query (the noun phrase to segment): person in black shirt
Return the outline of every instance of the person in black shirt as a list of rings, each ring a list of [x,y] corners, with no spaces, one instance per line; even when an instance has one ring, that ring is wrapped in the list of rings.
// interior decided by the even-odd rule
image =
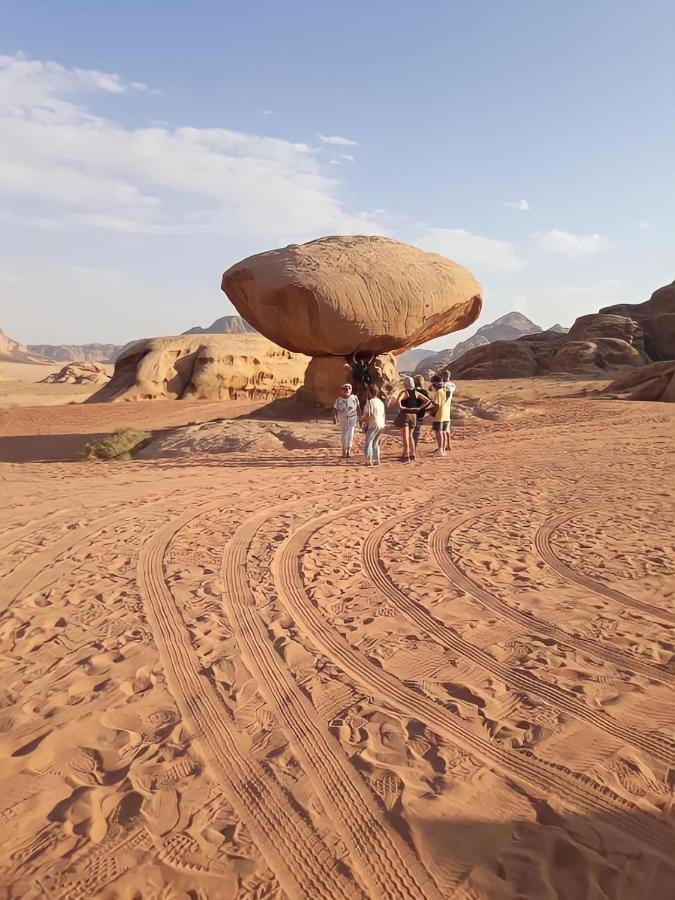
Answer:
[[[413,450],[415,454],[417,446],[421,433],[421,429],[426,412],[426,407],[422,407],[416,412],[417,420],[412,434]],[[418,375],[414,379],[415,387],[418,394],[420,394],[429,399],[428,391],[424,387],[423,377]]]

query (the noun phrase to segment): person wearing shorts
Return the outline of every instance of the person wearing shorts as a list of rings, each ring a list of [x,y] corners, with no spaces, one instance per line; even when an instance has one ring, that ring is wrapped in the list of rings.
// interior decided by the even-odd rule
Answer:
[[[435,406],[435,411],[432,420],[432,428],[437,445],[436,456],[444,456],[446,452],[447,436],[449,432],[450,422],[450,396],[443,386],[443,381],[436,375],[432,381],[429,397],[431,401]]]
[[[404,390],[399,393],[398,401],[399,412],[394,423],[401,429],[403,447],[402,462],[409,462],[416,460],[415,447],[413,439],[413,432],[417,424],[417,414],[420,409],[425,409],[431,405],[429,399],[417,391],[413,378],[407,375],[403,378]]]

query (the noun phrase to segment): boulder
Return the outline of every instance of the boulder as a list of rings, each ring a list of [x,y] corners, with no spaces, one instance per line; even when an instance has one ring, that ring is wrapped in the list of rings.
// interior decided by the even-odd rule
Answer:
[[[127,348],[117,359],[113,376],[110,382],[86,402],[99,402],[127,400],[178,399],[199,399],[270,400],[291,395],[301,386],[309,358],[285,350],[257,334],[209,334],[205,335],[185,335],[148,339],[136,342]]]
[[[644,333],[644,345],[647,355],[654,360],[666,360],[675,359],[675,281],[654,292],[648,300],[640,304],[621,304],[601,309],[599,313],[627,316],[639,323]]]
[[[554,372],[575,373],[595,373],[609,369],[614,369],[630,366],[643,366],[646,361],[646,356],[626,341],[618,338],[603,338],[599,337],[594,340],[573,340],[565,343],[553,358],[550,364],[550,370]]]
[[[644,350],[644,333],[640,324],[635,320],[629,317],[616,314],[598,313],[582,316],[577,318],[567,334],[566,339],[570,341],[593,341],[599,339],[613,338],[624,341],[633,347],[643,359],[643,363],[648,362]]]
[[[542,369],[532,344],[516,341],[497,341],[480,346],[468,351],[452,363],[452,375],[454,379],[469,378],[482,378],[486,379],[528,377],[541,374]]]
[[[62,367],[58,372],[52,373],[40,381],[40,383],[58,383],[104,385],[109,382],[110,376],[105,369],[93,362],[83,361],[81,362],[68,364]]]
[[[463,267],[442,257],[387,238],[372,236],[334,236],[255,255],[231,267],[223,275],[222,288],[239,312],[257,331],[289,350],[317,357],[344,356],[360,350],[380,353],[405,350],[445,334],[465,328],[478,318],[481,308],[481,289],[474,277]]]
[[[616,399],[669,402],[675,403],[675,361],[662,361],[643,366],[612,382],[599,396],[609,396]]]

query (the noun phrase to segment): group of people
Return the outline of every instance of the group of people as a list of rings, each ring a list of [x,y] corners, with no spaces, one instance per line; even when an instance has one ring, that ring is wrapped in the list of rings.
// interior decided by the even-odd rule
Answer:
[[[424,381],[421,376],[403,378],[403,387],[396,400],[394,425],[400,429],[403,447],[401,461],[408,462],[416,460],[417,448],[425,418],[429,415],[436,444],[435,456],[444,456],[450,448],[450,422],[452,397],[456,387],[450,377],[450,373],[447,369],[433,376],[429,388],[425,388]],[[340,426],[342,458],[350,458],[357,429],[360,424],[365,434],[364,451],[367,466],[379,465],[381,461],[380,437],[386,426],[385,399],[375,383],[365,385],[365,397],[362,402],[355,393],[351,383],[344,383],[333,407],[334,423]]]

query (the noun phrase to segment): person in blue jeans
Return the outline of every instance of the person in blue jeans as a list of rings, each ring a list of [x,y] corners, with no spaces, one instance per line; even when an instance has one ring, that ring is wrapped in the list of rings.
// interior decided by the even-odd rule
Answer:
[[[370,385],[368,389],[368,399],[365,404],[362,415],[365,428],[365,439],[364,450],[367,466],[379,465],[381,460],[380,443],[380,438],[385,426],[385,408],[384,403],[380,397],[376,385]]]

